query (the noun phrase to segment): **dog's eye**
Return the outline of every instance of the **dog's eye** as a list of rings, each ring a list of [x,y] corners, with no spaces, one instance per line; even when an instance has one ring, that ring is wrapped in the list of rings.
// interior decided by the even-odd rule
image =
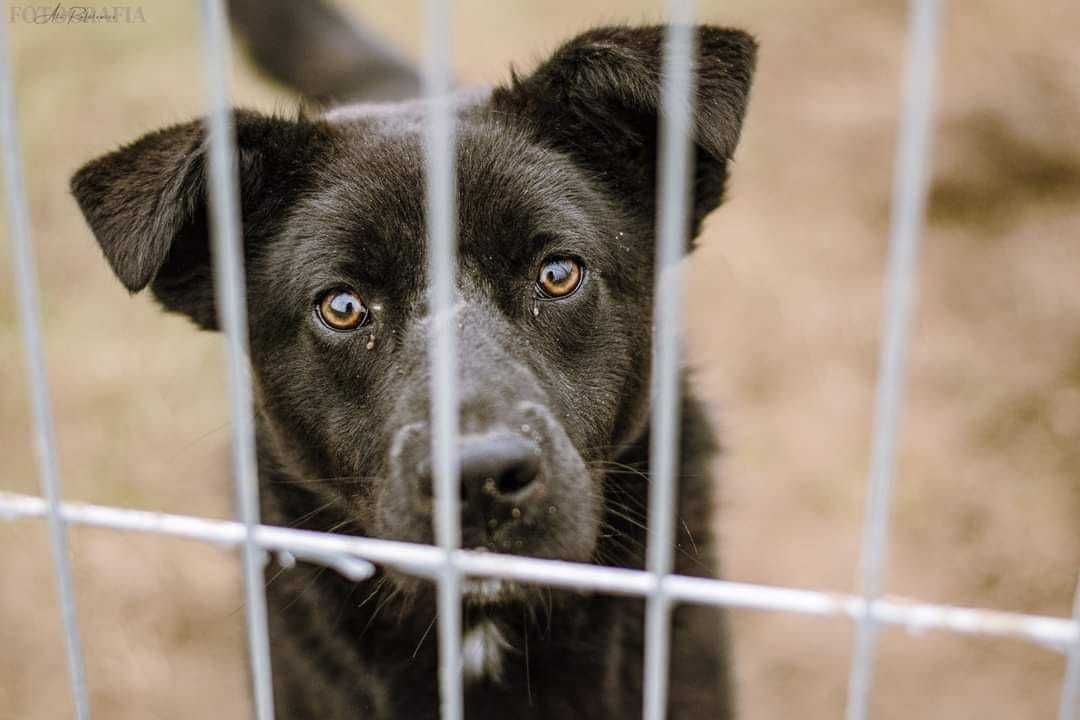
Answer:
[[[571,294],[580,286],[583,275],[583,269],[579,262],[571,258],[564,257],[548,258],[542,266],[537,283],[537,288],[542,295],[549,298],[562,298]]]
[[[321,321],[330,329],[343,332],[357,329],[366,323],[369,315],[368,310],[360,296],[348,288],[337,288],[327,292],[323,295],[316,308],[317,313]]]

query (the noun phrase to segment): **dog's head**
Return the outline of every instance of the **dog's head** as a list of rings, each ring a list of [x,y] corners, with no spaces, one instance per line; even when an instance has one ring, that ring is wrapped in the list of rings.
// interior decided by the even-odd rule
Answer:
[[[566,44],[529,76],[460,102],[457,111],[457,307],[453,308],[458,349],[463,546],[582,561],[592,560],[603,513],[603,464],[640,438],[647,425],[663,27],[595,29]],[[428,341],[435,309],[427,303],[423,103],[391,106],[354,106],[315,118],[283,119],[239,111],[236,121],[252,361],[263,442],[288,476],[305,512],[330,503],[345,532],[426,543],[432,540]],[[82,168],[73,178],[74,193],[116,275],[132,293],[149,287],[165,309],[185,314],[205,329],[217,329],[207,218],[206,146],[203,124],[194,122],[157,131]],[[690,208],[693,229],[719,204],[747,100],[756,46],[743,32],[699,28],[694,133],[696,165]]]

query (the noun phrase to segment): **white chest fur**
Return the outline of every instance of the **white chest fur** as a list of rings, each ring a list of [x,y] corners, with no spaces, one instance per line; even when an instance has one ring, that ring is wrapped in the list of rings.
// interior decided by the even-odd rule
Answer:
[[[484,679],[499,681],[502,675],[506,653],[511,647],[496,624],[491,621],[485,621],[470,629],[466,634],[463,641],[463,670],[466,681],[474,682]]]

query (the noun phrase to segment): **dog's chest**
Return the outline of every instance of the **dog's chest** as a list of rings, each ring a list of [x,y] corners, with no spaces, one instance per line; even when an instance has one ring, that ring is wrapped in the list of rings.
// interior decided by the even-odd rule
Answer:
[[[483,680],[498,681],[502,679],[506,653],[513,649],[498,626],[493,620],[485,620],[467,631],[464,637],[462,649],[464,678],[468,682],[477,682]]]

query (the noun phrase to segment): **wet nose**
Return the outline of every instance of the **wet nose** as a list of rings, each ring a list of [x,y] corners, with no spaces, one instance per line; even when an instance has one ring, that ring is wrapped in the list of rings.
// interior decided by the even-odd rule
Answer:
[[[479,436],[463,437],[459,445],[460,497],[465,512],[484,513],[500,505],[516,503],[526,499],[535,487],[541,465],[541,451],[537,442],[509,432]],[[419,490],[424,498],[430,499],[433,495],[433,480],[430,459],[426,458],[417,465]]]
[[[525,499],[534,487],[540,468],[540,448],[535,442],[517,435],[506,433],[465,440],[460,447],[461,500],[476,510],[493,502],[515,502]]]

